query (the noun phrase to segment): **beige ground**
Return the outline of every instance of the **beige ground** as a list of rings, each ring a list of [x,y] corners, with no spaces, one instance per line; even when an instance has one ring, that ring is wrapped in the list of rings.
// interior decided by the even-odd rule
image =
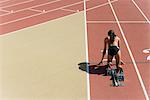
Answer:
[[[87,100],[86,89],[86,73],[79,70],[77,64],[85,60],[85,51],[84,28],[84,23],[83,12],[55,20],[28,28],[2,36],[0,36],[0,95],[0,100]]]

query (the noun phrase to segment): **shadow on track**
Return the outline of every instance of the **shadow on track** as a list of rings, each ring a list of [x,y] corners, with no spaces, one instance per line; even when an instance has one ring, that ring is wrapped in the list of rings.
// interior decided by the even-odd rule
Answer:
[[[107,66],[108,65],[101,65],[93,64],[91,65],[90,63],[84,62],[82,62],[78,64],[80,70],[84,71],[90,74],[96,74],[100,75],[105,74]]]

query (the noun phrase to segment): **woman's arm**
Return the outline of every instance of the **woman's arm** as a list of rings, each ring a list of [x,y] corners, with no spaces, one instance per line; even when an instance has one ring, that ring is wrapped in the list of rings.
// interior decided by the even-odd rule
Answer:
[[[120,49],[120,37],[118,40],[118,46]]]
[[[104,40],[104,47],[103,51],[102,58],[99,64],[101,64],[103,61],[105,54],[106,54],[107,44],[108,39],[106,37]]]

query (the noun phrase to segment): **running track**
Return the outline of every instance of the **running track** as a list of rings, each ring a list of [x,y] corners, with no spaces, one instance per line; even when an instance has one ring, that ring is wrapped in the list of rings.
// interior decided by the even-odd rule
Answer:
[[[149,23],[150,15],[150,9],[149,11],[150,1],[148,0],[111,0],[110,2],[106,0],[87,0],[86,4],[87,10],[87,16],[88,46],[89,62],[98,62],[101,55],[100,51],[103,47],[103,39],[106,35],[106,34],[109,29],[114,29],[117,34],[121,37],[122,44],[121,46],[122,54],[122,58],[126,63],[125,67],[124,65],[125,77],[126,77],[125,82],[126,86],[120,87],[115,88],[110,86],[109,77],[103,77],[99,75],[95,74],[89,74],[89,81],[90,85],[89,98],[92,100],[134,100],[143,100],[148,99],[148,95],[150,95],[150,82],[148,79],[150,71],[150,62],[145,58],[150,55],[142,52],[145,48],[150,49],[149,31],[150,27]],[[83,11],[83,0],[25,0],[27,1],[21,0],[0,0],[0,32],[1,35],[9,33],[18,30],[35,25],[55,19],[78,12],[77,10]],[[141,81],[139,77],[143,78]],[[140,84],[145,83],[142,85]]]
[[[1,0],[0,3],[0,35],[4,34],[18,30],[35,25],[52,20],[78,12],[83,10],[83,0]]]
[[[101,53],[100,50],[103,49],[103,41],[105,36],[106,38],[108,30],[111,29],[115,30],[116,34],[121,38],[121,44],[122,58],[125,63],[126,61],[126,65],[123,66],[125,73],[125,86],[123,87],[112,87],[110,86],[111,82],[109,79],[111,77],[105,77],[100,75],[94,74],[90,74],[89,77],[90,88],[88,89],[90,90],[89,95],[90,100],[149,100],[150,94],[150,82],[149,78],[150,74],[150,64],[149,60],[145,59],[150,55],[146,53],[142,53],[144,49],[149,49],[150,47],[150,38],[149,40],[150,24],[149,20],[150,18],[150,10],[149,12],[150,1],[148,0],[97,0],[93,0],[93,3],[87,3],[86,7],[88,8],[87,9],[95,3],[96,4],[100,4],[99,6],[95,6],[95,9],[87,10],[87,14],[86,16],[87,20],[88,46],[88,54],[89,62],[96,62],[98,63],[101,57]]]

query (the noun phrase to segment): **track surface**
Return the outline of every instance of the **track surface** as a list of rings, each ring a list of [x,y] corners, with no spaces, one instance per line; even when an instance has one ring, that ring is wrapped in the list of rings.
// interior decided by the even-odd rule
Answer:
[[[108,30],[111,29],[115,30],[116,34],[121,38],[121,42],[122,60],[127,64],[123,66],[125,74],[125,87],[119,87],[115,88],[110,86],[111,82],[109,79],[111,77],[106,77],[96,74],[98,73],[93,73],[89,75],[90,92],[89,97],[92,100],[144,100],[149,98],[150,94],[150,79],[149,81],[150,73],[150,62],[148,59],[149,55],[150,43],[149,35],[150,29],[150,9],[149,11],[150,4],[150,0],[110,0],[112,1],[106,0],[86,0],[86,10],[88,38],[88,46],[89,62],[99,62],[101,55],[100,49],[103,49],[103,40],[107,35]],[[9,33],[25,28],[42,23],[59,18],[72,14],[77,13],[84,10],[84,5],[83,7],[84,1],[82,0],[25,0],[27,1],[21,0],[0,0],[0,35],[2,36]],[[142,53],[145,49],[147,52]]]
[[[149,38],[150,26],[149,22],[150,16],[150,12],[148,9],[150,5],[150,1],[146,0],[143,1],[139,0],[111,0],[110,2],[106,0],[98,1],[100,0],[93,0],[93,2],[97,1],[102,6],[99,6],[99,7],[95,5],[96,8],[91,10],[87,10],[87,18],[88,40],[89,62],[99,62],[101,55],[100,49],[103,49],[103,41],[105,36],[106,38],[108,30],[113,29],[116,33],[121,39],[121,44],[122,58],[126,63],[127,64],[123,66],[125,73],[125,86],[123,87],[119,87],[115,88],[110,86],[111,83],[109,79],[111,77],[106,77],[95,74],[90,74],[89,79],[90,77],[90,96],[91,100],[144,100],[149,98],[150,94],[150,82],[148,78],[149,78],[150,74],[150,64],[149,60],[145,59],[150,55],[148,54],[143,53],[143,49],[150,48],[150,42]],[[94,4],[91,3],[87,3],[87,9],[92,5]],[[138,80],[141,76],[142,80]],[[143,87],[141,84],[144,83]],[[139,75],[136,74],[138,73]]]
[[[1,28],[0,35],[15,31],[21,29],[31,26],[35,25],[52,20],[58,18],[78,12],[77,10],[82,11],[83,9],[83,0],[70,0],[72,1],[64,0],[25,0],[27,1],[21,0],[8,0],[4,1],[1,1],[0,4],[0,30]]]

